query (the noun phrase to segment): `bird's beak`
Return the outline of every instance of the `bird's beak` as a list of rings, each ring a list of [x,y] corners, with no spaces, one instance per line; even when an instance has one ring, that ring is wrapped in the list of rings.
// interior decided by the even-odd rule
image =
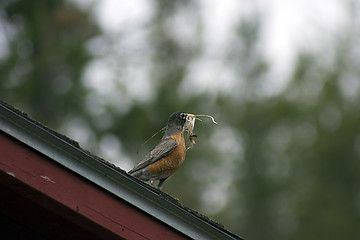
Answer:
[[[195,115],[193,114],[187,113],[188,116],[192,119],[196,118],[195,117]]]

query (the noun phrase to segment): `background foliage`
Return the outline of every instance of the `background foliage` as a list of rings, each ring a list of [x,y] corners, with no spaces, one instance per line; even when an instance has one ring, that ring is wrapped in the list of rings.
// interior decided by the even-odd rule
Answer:
[[[0,89],[1,99],[26,111],[33,118],[79,141],[82,146],[128,170],[160,139],[159,135],[139,150],[139,146],[151,135],[165,125],[168,115],[175,111],[210,114],[216,117],[220,126],[214,126],[205,120],[197,123],[198,143],[188,154],[186,164],[164,184],[164,191],[180,199],[182,203],[219,221],[232,231],[249,239],[357,239],[360,235],[360,130],[359,31],[356,11],[349,7],[349,18],[346,26],[317,48],[299,52],[296,63],[282,90],[274,94],[268,94],[266,90],[268,73],[271,67],[260,48],[259,34],[263,17],[259,14],[239,17],[232,39],[228,39],[220,60],[207,55],[209,50],[204,48],[204,27],[197,1],[152,1],[153,12],[149,22],[140,26],[129,26],[114,36],[107,34],[94,20],[93,5],[86,9],[66,1],[34,1],[3,1],[0,5],[1,28],[3,51],[0,55]],[[202,70],[198,77],[206,75],[206,69],[226,66],[233,80],[220,82],[215,79],[200,86],[191,81],[191,73]],[[192,25],[188,36],[177,36],[175,29],[180,19]],[[205,57],[211,64],[201,64]],[[133,28],[138,29],[136,35],[129,31]],[[138,39],[137,34],[141,35],[145,42]],[[356,1],[350,1],[354,8]]]

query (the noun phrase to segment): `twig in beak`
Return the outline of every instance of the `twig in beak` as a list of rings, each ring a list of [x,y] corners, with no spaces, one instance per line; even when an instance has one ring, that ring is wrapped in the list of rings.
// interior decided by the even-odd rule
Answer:
[[[214,124],[219,124],[215,121],[214,117],[213,117],[209,115],[195,115],[195,117],[207,117],[211,118],[211,119]],[[201,121],[200,119],[196,118],[197,119]]]
[[[194,126],[195,124],[195,120],[203,121],[197,117],[207,117],[211,118],[211,119],[214,124],[218,124],[212,116],[208,115],[200,115],[188,114],[186,126],[186,130],[188,131],[189,135],[190,144],[192,144],[186,149],[188,150],[192,148],[196,143],[194,139],[192,138],[197,137],[197,135],[193,133]]]

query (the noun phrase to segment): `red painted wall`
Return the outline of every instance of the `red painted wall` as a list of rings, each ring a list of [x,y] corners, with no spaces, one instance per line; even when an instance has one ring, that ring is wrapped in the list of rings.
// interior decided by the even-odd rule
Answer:
[[[72,212],[77,214],[120,237],[128,239],[187,239],[187,237],[170,227],[129,204],[78,175],[66,169],[47,157],[23,144],[3,132],[0,131],[0,170],[20,182],[32,189],[50,198]],[[26,198],[31,198],[31,196],[23,196]],[[38,201],[35,197],[34,201]],[[26,191],[21,194],[26,194]]]

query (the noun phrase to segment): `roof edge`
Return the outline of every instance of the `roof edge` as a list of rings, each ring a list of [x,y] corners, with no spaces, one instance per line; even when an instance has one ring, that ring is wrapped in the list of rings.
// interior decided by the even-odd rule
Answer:
[[[190,209],[181,207],[175,203],[173,198],[162,192],[153,188],[145,183],[136,179],[129,175],[123,170],[81,148],[78,143],[44,126],[28,117],[27,114],[1,101],[0,102],[0,129],[4,132],[45,155],[70,170],[76,173],[132,205],[144,211],[150,215],[190,237],[196,239],[243,239],[223,228],[221,225],[199,216],[195,211]]]

